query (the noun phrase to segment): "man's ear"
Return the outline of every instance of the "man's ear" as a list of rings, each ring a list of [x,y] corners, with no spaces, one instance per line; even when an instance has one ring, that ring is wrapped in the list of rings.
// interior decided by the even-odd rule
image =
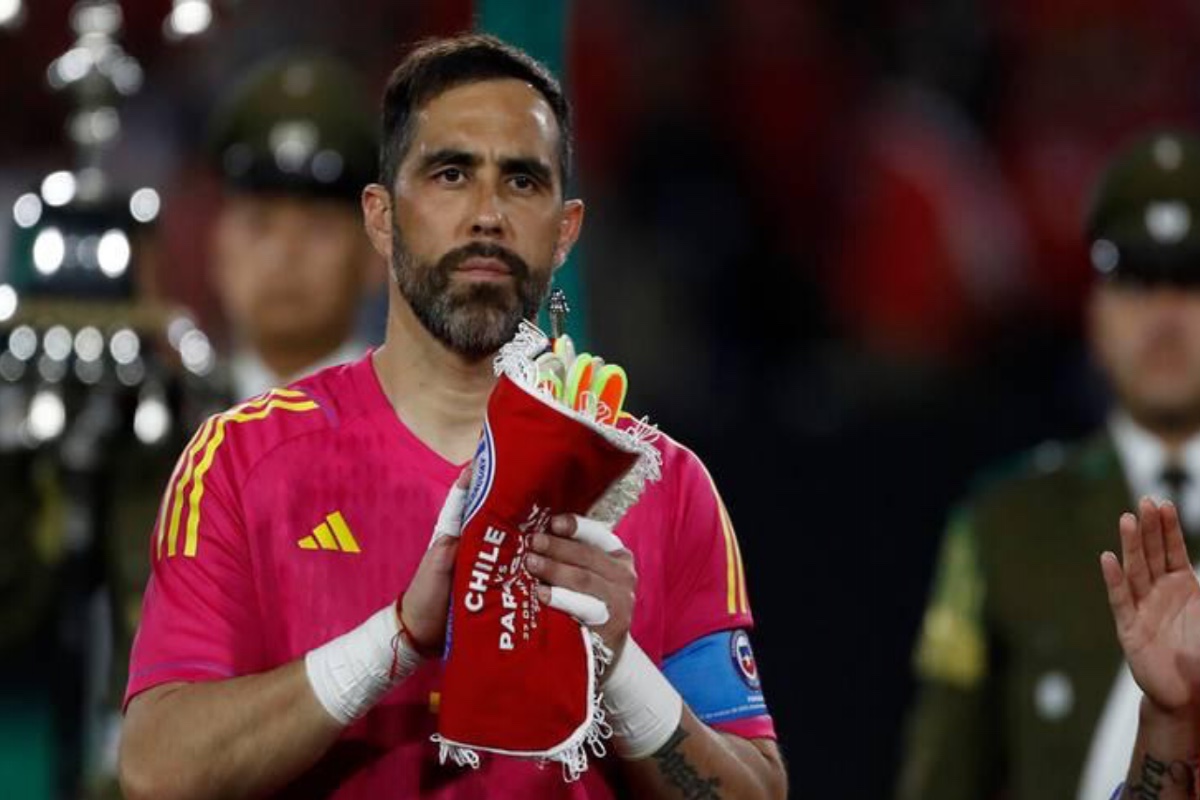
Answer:
[[[209,250],[210,254],[206,271],[209,288],[218,299],[223,307],[228,304],[227,298],[233,267],[225,256],[224,251],[229,246],[225,244],[231,214],[227,200],[218,212],[209,229]]]
[[[392,198],[387,189],[380,184],[372,183],[363,188],[361,203],[365,231],[375,251],[385,259],[385,263],[391,263],[392,255]]]
[[[581,233],[585,209],[582,200],[573,199],[565,202],[554,254],[554,266],[556,270],[564,264]]]
[[[1112,287],[1103,280],[1096,280],[1093,284],[1086,300],[1084,320],[1084,339],[1088,345],[1088,351],[1092,364],[1107,374],[1109,370],[1108,362],[1109,342],[1105,335],[1108,327],[1105,321],[1106,315],[1106,307],[1111,300]]]

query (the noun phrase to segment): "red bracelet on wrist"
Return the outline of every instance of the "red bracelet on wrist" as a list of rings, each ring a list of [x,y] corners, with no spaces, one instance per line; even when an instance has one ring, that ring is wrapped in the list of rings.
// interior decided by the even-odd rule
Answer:
[[[429,645],[422,642],[413,635],[403,616],[403,600],[404,596],[402,592],[395,602],[395,610],[400,630],[399,634],[405,638],[412,649],[423,659],[440,657],[442,648],[437,645]]]

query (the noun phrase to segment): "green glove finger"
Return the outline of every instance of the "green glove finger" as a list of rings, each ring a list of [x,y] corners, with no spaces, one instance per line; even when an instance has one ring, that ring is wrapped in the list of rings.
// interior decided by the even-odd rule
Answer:
[[[583,395],[589,392],[593,375],[593,357],[587,353],[580,353],[571,364],[567,371],[562,400],[570,408],[580,410],[584,401]]]
[[[537,370],[537,383],[538,387],[550,392],[556,400],[561,400],[566,376],[566,369],[560,358],[552,353],[545,353],[536,359],[535,363]]]

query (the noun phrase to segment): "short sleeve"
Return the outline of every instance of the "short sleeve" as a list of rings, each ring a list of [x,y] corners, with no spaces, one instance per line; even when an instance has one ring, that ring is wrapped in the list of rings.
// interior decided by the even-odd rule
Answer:
[[[712,632],[753,626],[745,576],[735,530],[714,483],[705,467],[695,454],[682,448],[672,454],[666,468],[675,472],[669,476],[675,494],[673,518],[671,568],[668,572],[667,606],[674,613],[663,645],[667,655]]]
[[[150,544],[151,573],[143,599],[141,621],[133,643],[125,704],[140,692],[166,682],[218,680],[254,671],[258,646],[252,631],[259,630],[252,567],[240,510],[232,449],[226,442],[225,420],[219,416],[208,419],[182,453],[163,496]]]
[[[664,641],[668,677],[694,710],[712,706],[711,717],[700,715],[712,728],[748,738],[775,738],[775,729],[762,694],[748,632],[753,626],[745,573],[733,524],[710,474],[696,455],[681,447],[664,466],[675,473],[669,477],[676,495],[667,590],[667,608],[672,609]],[[714,704],[706,694],[712,682],[686,680],[689,666],[701,665],[710,676],[729,673],[728,683],[737,690],[727,694],[743,699],[730,705],[724,695]],[[733,631],[716,640],[710,634]]]

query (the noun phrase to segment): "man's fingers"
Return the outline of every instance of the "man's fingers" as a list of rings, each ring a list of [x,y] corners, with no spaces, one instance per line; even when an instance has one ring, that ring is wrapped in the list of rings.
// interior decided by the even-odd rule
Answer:
[[[1143,497],[1139,503],[1138,512],[1141,536],[1151,585],[1166,571],[1166,558],[1163,537],[1163,528],[1161,516],[1157,504],[1149,498]]]
[[[605,587],[611,584],[611,580],[596,571],[585,566],[578,566],[554,558],[532,553],[525,557],[525,566],[530,573],[548,585],[562,587],[597,596],[605,594]]]
[[[1122,632],[1133,626],[1136,613],[1135,606],[1126,577],[1116,556],[1111,552],[1107,551],[1101,554],[1100,563],[1115,624],[1119,639]]]
[[[1188,555],[1177,508],[1173,503],[1167,502],[1161,509],[1162,524],[1164,531],[1166,562],[1167,571],[1191,570],[1191,563]]]
[[[462,515],[466,500],[470,476],[470,467],[463,470],[448,494],[435,524],[430,544],[436,541],[441,537],[458,537],[461,532]]]
[[[623,579],[632,568],[632,554],[625,548],[618,538],[599,523],[572,515],[560,515],[552,521],[551,529],[554,534],[536,534],[529,539],[532,550],[552,561],[577,567],[614,581]],[[616,546],[614,550],[607,551],[603,548]],[[584,523],[581,529],[580,522]]]
[[[598,626],[606,624],[610,617],[608,606],[601,600],[593,596],[562,587],[552,585],[549,589],[547,604],[568,614],[585,626]]]
[[[1128,582],[1135,602],[1146,596],[1150,589],[1151,583],[1142,543],[1140,522],[1133,514],[1127,512],[1121,516],[1119,526],[1122,549],[1122,558],[1123,570]]]
[[[436,536],[430,543],[424,560],[428,559],[439,572],[448,572],[452,571],[459,543],[458,536]]]
[[[451,578],[460,541],[457,537],[439,536],[432,541],[423,556],[410,584],[410,591],[416,591],[422,598],[431,593],[439,597],[449,594]]]
[[[455,536],[437,536],[431,542],[403,596],[403,619],[415,641],[425,643],[440,641],[443,635],[451,587],[451,578],[460,541]]]
[[[624,549],[624,545],[620,538],[613,533],[610,527],[594,519],[577,515],[569,515],[574,518],[575,526],[573,538],[577,540],[597,547],[608,554]]]
[[[536,590],[543,602],[568,614],[586,626],[603,626],[611,620],[610,608],[601,597],[612,597],[612,591],[629,591],[636,582],[632,555],[608,526],[593,519],[572,514],[563,514],[552,518],[550,527],[551,533],[538,533],[529,538],[532,551],[525,557],[527,570],[545,583]]]
[[[442,536],[458,537],[460,533],[462,515],[467,493],[466,489],[456,486],[451,489],[439,514],[434,530],[435,537]]]

